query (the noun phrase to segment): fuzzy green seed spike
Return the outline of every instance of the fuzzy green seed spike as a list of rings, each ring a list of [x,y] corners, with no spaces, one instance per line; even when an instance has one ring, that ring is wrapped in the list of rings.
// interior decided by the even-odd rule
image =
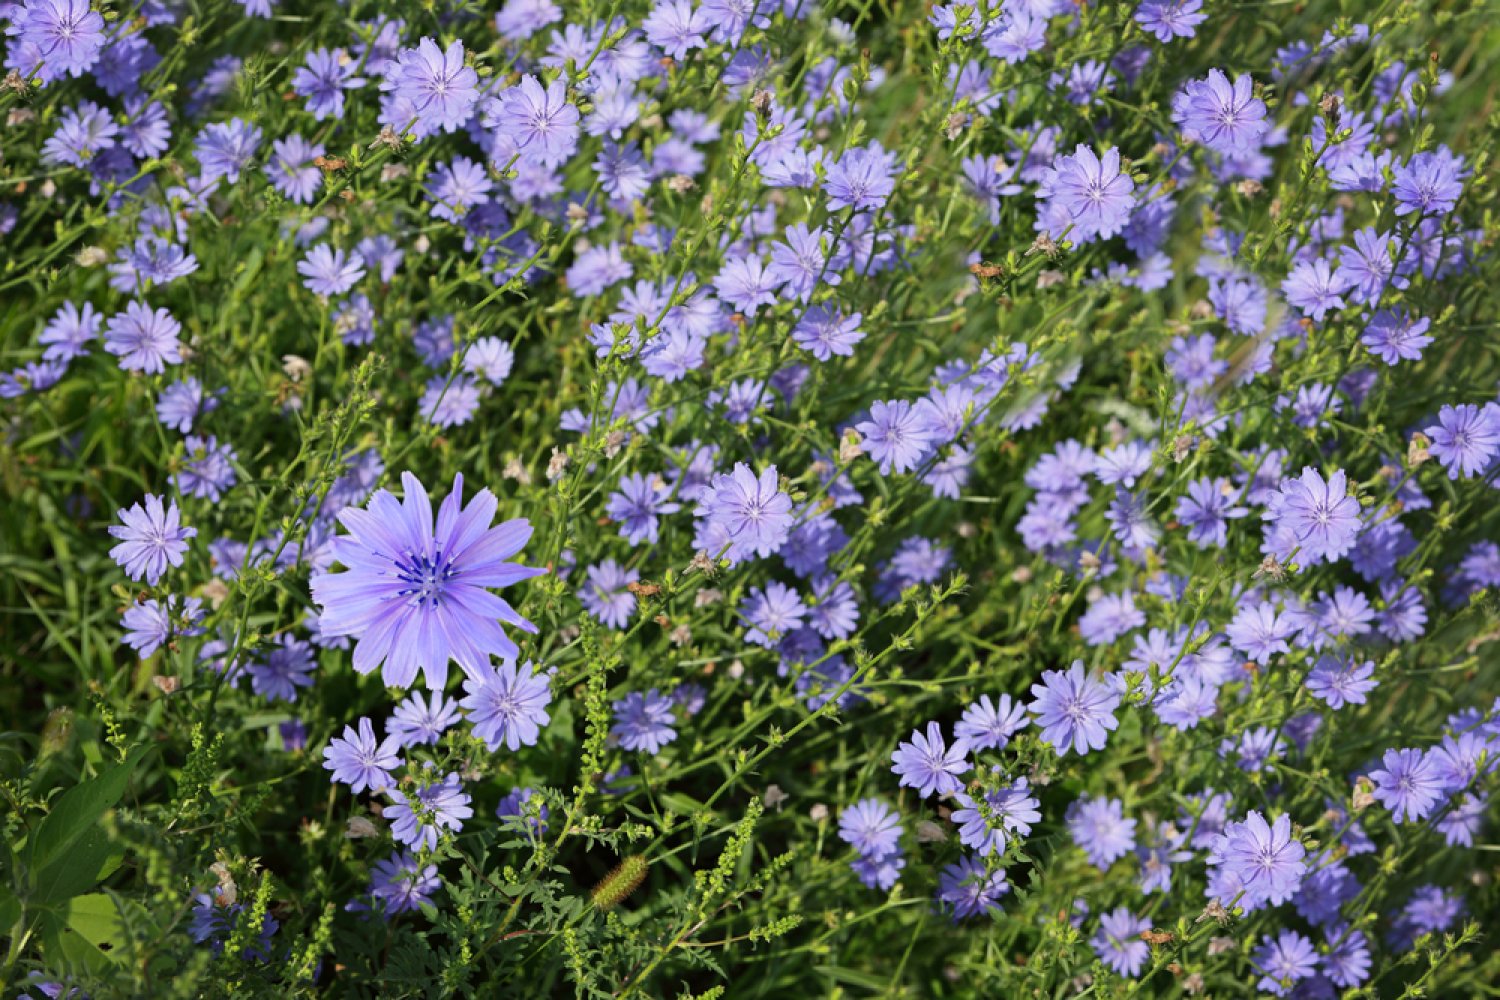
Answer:
[[[631,895],[643,881],[649,868],[649,863],[643,855],[631,855],[626,857],[597,884],[591,893],[594,904],[601,909],[610,909],[618,905]]]

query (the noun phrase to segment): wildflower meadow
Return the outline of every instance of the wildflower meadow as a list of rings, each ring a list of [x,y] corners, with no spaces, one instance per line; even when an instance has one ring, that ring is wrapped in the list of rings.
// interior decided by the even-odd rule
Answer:
[[[422,0],[0,0],[0,958],[4,997],[1390,998],[1500,996],[1500,198],[1500,4],[1480,0]]]

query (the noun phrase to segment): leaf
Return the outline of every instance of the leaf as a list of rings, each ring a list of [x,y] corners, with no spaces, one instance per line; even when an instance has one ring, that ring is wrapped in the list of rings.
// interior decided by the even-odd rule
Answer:
[[[32,888],[28,901],[31,905],[49,906],[61,903],[90,889],[101,879],[115,870],[123,859],[123,852],[112,843],[104,830],[96,825],[75,841],[67,855],[31,872]]]
[[[26,851],[28,872],[33,896],[47,886],[46,896],[39,902],[56,902],[66,898],[69,891],[81,892],[97,878],[109,859],[110,849],[107,838],[97,828],[98,821],[124,796],[132,772],[149,751],[150,747],[138,747],[121,763],[63,793],[29,838]]]
[[[836,982],[867,989],[873,992],[885,992],[891,984],[888,977],[882,977],[853,968],[831,965],[814,966],[816,972]]]
[[[133,901],[115,898],[101,892],[76,897],[67,903],[65,919],[66,926],[113,961],[124,961],[129,938],[126,932],[127,918],[130,925],[139,928],[147,926],[148,918],[145,909]]]

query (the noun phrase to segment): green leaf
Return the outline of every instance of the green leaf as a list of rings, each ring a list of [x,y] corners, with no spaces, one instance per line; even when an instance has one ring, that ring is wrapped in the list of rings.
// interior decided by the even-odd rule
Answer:
[[[74,842],[67,855],[59,858],[39,869],[32,869],[32,889],[27,902],[33,905],[48,906],[61,903],[90,889],[101,879],[116,869],[123,859],[123,852],[113,845],[105,831],[96,825],[88,830]]]
[[[123,961],[129,939],[126,930],[127,923],[139,929],[148,926],[146,910],[136,902],[100,893],[75,897],[66,905],[65,922],[67,927],[114,962]]]
[[[131,774],[150,748],[138,747],[121,763],[63,793],[29,838],[26,851],[28,872],[32,893],[42,903],[57,902],[85,889],[97,879],[109,860],[111,852],[107,838],[96,826],[107,811],[115,806],[126,791]]]

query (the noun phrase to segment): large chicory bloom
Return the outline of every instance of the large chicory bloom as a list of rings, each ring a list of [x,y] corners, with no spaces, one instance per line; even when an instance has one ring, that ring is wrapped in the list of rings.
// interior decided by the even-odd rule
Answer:
[[[1450,479],[1466,478],[1482,473],[1500,450],[1500,404],[1488,403],[1481,407],[1470,404],[1445,405],[1439,410],[1438,423],[1425,428],[1425,433],[1430,439],[1429,451],[1448,471]]]
[[[914,730],[910,742],[902,742],[892,754],[892,771],[900,777],[900,785],[915,788],[920,796],[953,794],[963,787],[957,776],[966,772],[970,766],[967,760],[968,743],[958,738],[951,747],[947,745],[937,722],[928,722],[925,735],[919,730]]]
[[[1392,193],[1397,203],[1395,214],[1402,217],[1416,212],[1425,215],[1444,215],[1452,212],[1462,192],[1465,173],[1463,158],[1454,154],[1444,145],[1434,150],[1416,153],[1405,163],[1393,169],[1394,179]]]
[[[1180,126],[1184,138],[1227,156],[1237,156],[1257,151],[1270,128],[1265,102],[1254,96],[1252,79],[1246,74],[1239,75],[1232,84],[1223,71],[1213,68],[1204,79],[1189,81],[1174,97],[1172,103],[1172,120]]]
[[[1375,785],[1373,797],[1392,812],[1396,823],[1412,822],[1427,818],[1446,796],[1447,784],[1433,755],[1418,749],[1387,749],[1382,758],[1382,766],[1368,775]]]
[[[359,719],[358,728],[346,725],[342,738],[334,738],[324,750],[324,767],[332,772],[332,780],[350,785],[352,793],[359,794],[367,788],[373,791],[381,791],[393,783],[392,771],[402,763],[398,754],[401,744],[397,734],[388,734],[383,741],[377,741],[371,720],[367,717]]]
[[[208,125],[199,134],[195,152],[200,164],[203,180],[226,178],[232,184],[238,182],[241,171],[247,168],[262,138],[262,129],[235,117],[229,121]]]
[[[1119,724],[1113,714],[1121,700],[1116,689],[1107,683],[1088,678],[1082,660],[1075,660],[1068,671],[1044,671],[1041,683],[1032,686],[1033,700],[1029,708],[1038,726],[1042,728],[1041,739],[1054,747],[1061,757],[1070,750],[1081,755],[1104,748],[1108,732],[1116,729]]]
[[[383,665],[386,684],[404,688],[412,684],[420,667],[431,690],[442,690],[451,658],[472,677],[483,677],[491,655],[514,661],[520,650],[500,622],[534,633],[537,628],[489,589],[512,585],[546,571],[505,561],[520,551],[532,533],[525,519],[514,519],[490,527],[499,502],[489,490],[481,490],[466,508],[462,504],[463,476],[455,476],[452,492],[443,500],[435,524],[427,491],[413,474],[403,472],[404,501],[381,489],[372,496],[365,509],[347,508],[337,516],[349,533],[332,541],[333,558],[348,569],[312,576],[312,595],[321,608],[320,629],[325,636],[349,635],[357,639],[352,661],[357,672],[368,673]]]
[[[537,744],[541,727],[548,724],[550,717],[546,709],[551,700],[550,675],[537,672],[530,660],[518,668],[514,662],[506,661],[497,670],[486,665],[478,674],[464,678],[464,686],[467,696],[459,702],[473,726],[474,734],[485,741],[490,750],[498,750],[502,744],[512,751]]]
[[[1086,145],[1079,144],[1072,155],[1059,155],[1041,181],[1041,194],[1045,202],[1038,225],[1056,238],[1066,237],[1075,243],[1082,244],[1112,237],[1125,227],[1135,206],[1134,181],[1122,170],[1119,149],[1111,147],[1101,157]]]
[[[780,490],[778,473],[775,465],[766,467],[758,475],[743,463],[736,463],[732,473],[715,476],[700,492],[694,513],[703,520],[704,538],[711,544],[710,555],[716,555],[727,546],[726,557],[732,562],[740,562],[754,556],[765,557],[775,553],[786,541],[793,523],[792,502],[788,494]]]
[[[138,502],[128,509],[121,509],[116,513],[122,524],[109,526],[109,534],[121,542],[110,550],[110,555],[132,580],[144,580],[154,587],[168,568],[182,565],[188,546],[187,539],[197,536],[197,528],[182,526],[178,507],[175,501],[164,505],[163,498],[147,493],[144,508]]]
[[[106,41],[105,22],[102,16],[92,8],[88,0],[29,0],[6,13],[11,25],[6,31],[20,42],[21,65],[16,66],[24,76],[34,74],[47,83],[66,74],[76,78],[92,67],[98,59]]]
[[[877,401],[871,405],[870,419],[856,424],[856,430],[862,435],[864,450],[878,463],[882,474],[907,472],[917,467],[933,445],[932,429],[922,410],[902,399],[889,402]]]
[[[522,159],[535,161],[547,167],[561,165],[576,151],[579,134],[579,110],[566,100],[567,82],[561,76],[544,88],[535,76],[526,73],[517,85],[502,91],[485,115],[484,124],[510,140]]]
[[[419,139],[440,130],[451,133],[468,121],[479,98],[477,71],[465,65],[464,44],[457,39],[441,50],[431,37],[423,37],[416,48],[400,50],[394,60],[387,64],[380,89],[388,94],[382,108],[381,121],[399,130],[409,129]]]
[[[105,332],[105,350],[120,357],[119,367],[126,371],[137,371],[147,374],[161,374],[167,366],[182,363],[181,344],[178,338],[181,326],[165,308],[152,309],[144,303],[132,300],[124,310],[108,319]]]
[[[1352,549],[1358,537],[1361,525],[1359,501],[1347,494],[1347,480],[1343,470],[1335,470],[1326,481],[1316,469],[1305,467],[1299,477],[1286,479],[1268,499],[1264,519],[1272,523],[1274,533],[1284,542],[1289,552],[1293,546],[1308,563],[1337,560]]]
[[[1307,870],[1304,845],[1292,835],[1290,816],[1282,814],[1269,824],[1260,812],[1251,810],[1243,821],[1233,821],[1226,824],[1223,833],[1213,838],[1207,863],[1219,877],[1211,880],[1210,889],[1227,904],[1237,898],[1248,909],[1285,902],[1296,892]]]

